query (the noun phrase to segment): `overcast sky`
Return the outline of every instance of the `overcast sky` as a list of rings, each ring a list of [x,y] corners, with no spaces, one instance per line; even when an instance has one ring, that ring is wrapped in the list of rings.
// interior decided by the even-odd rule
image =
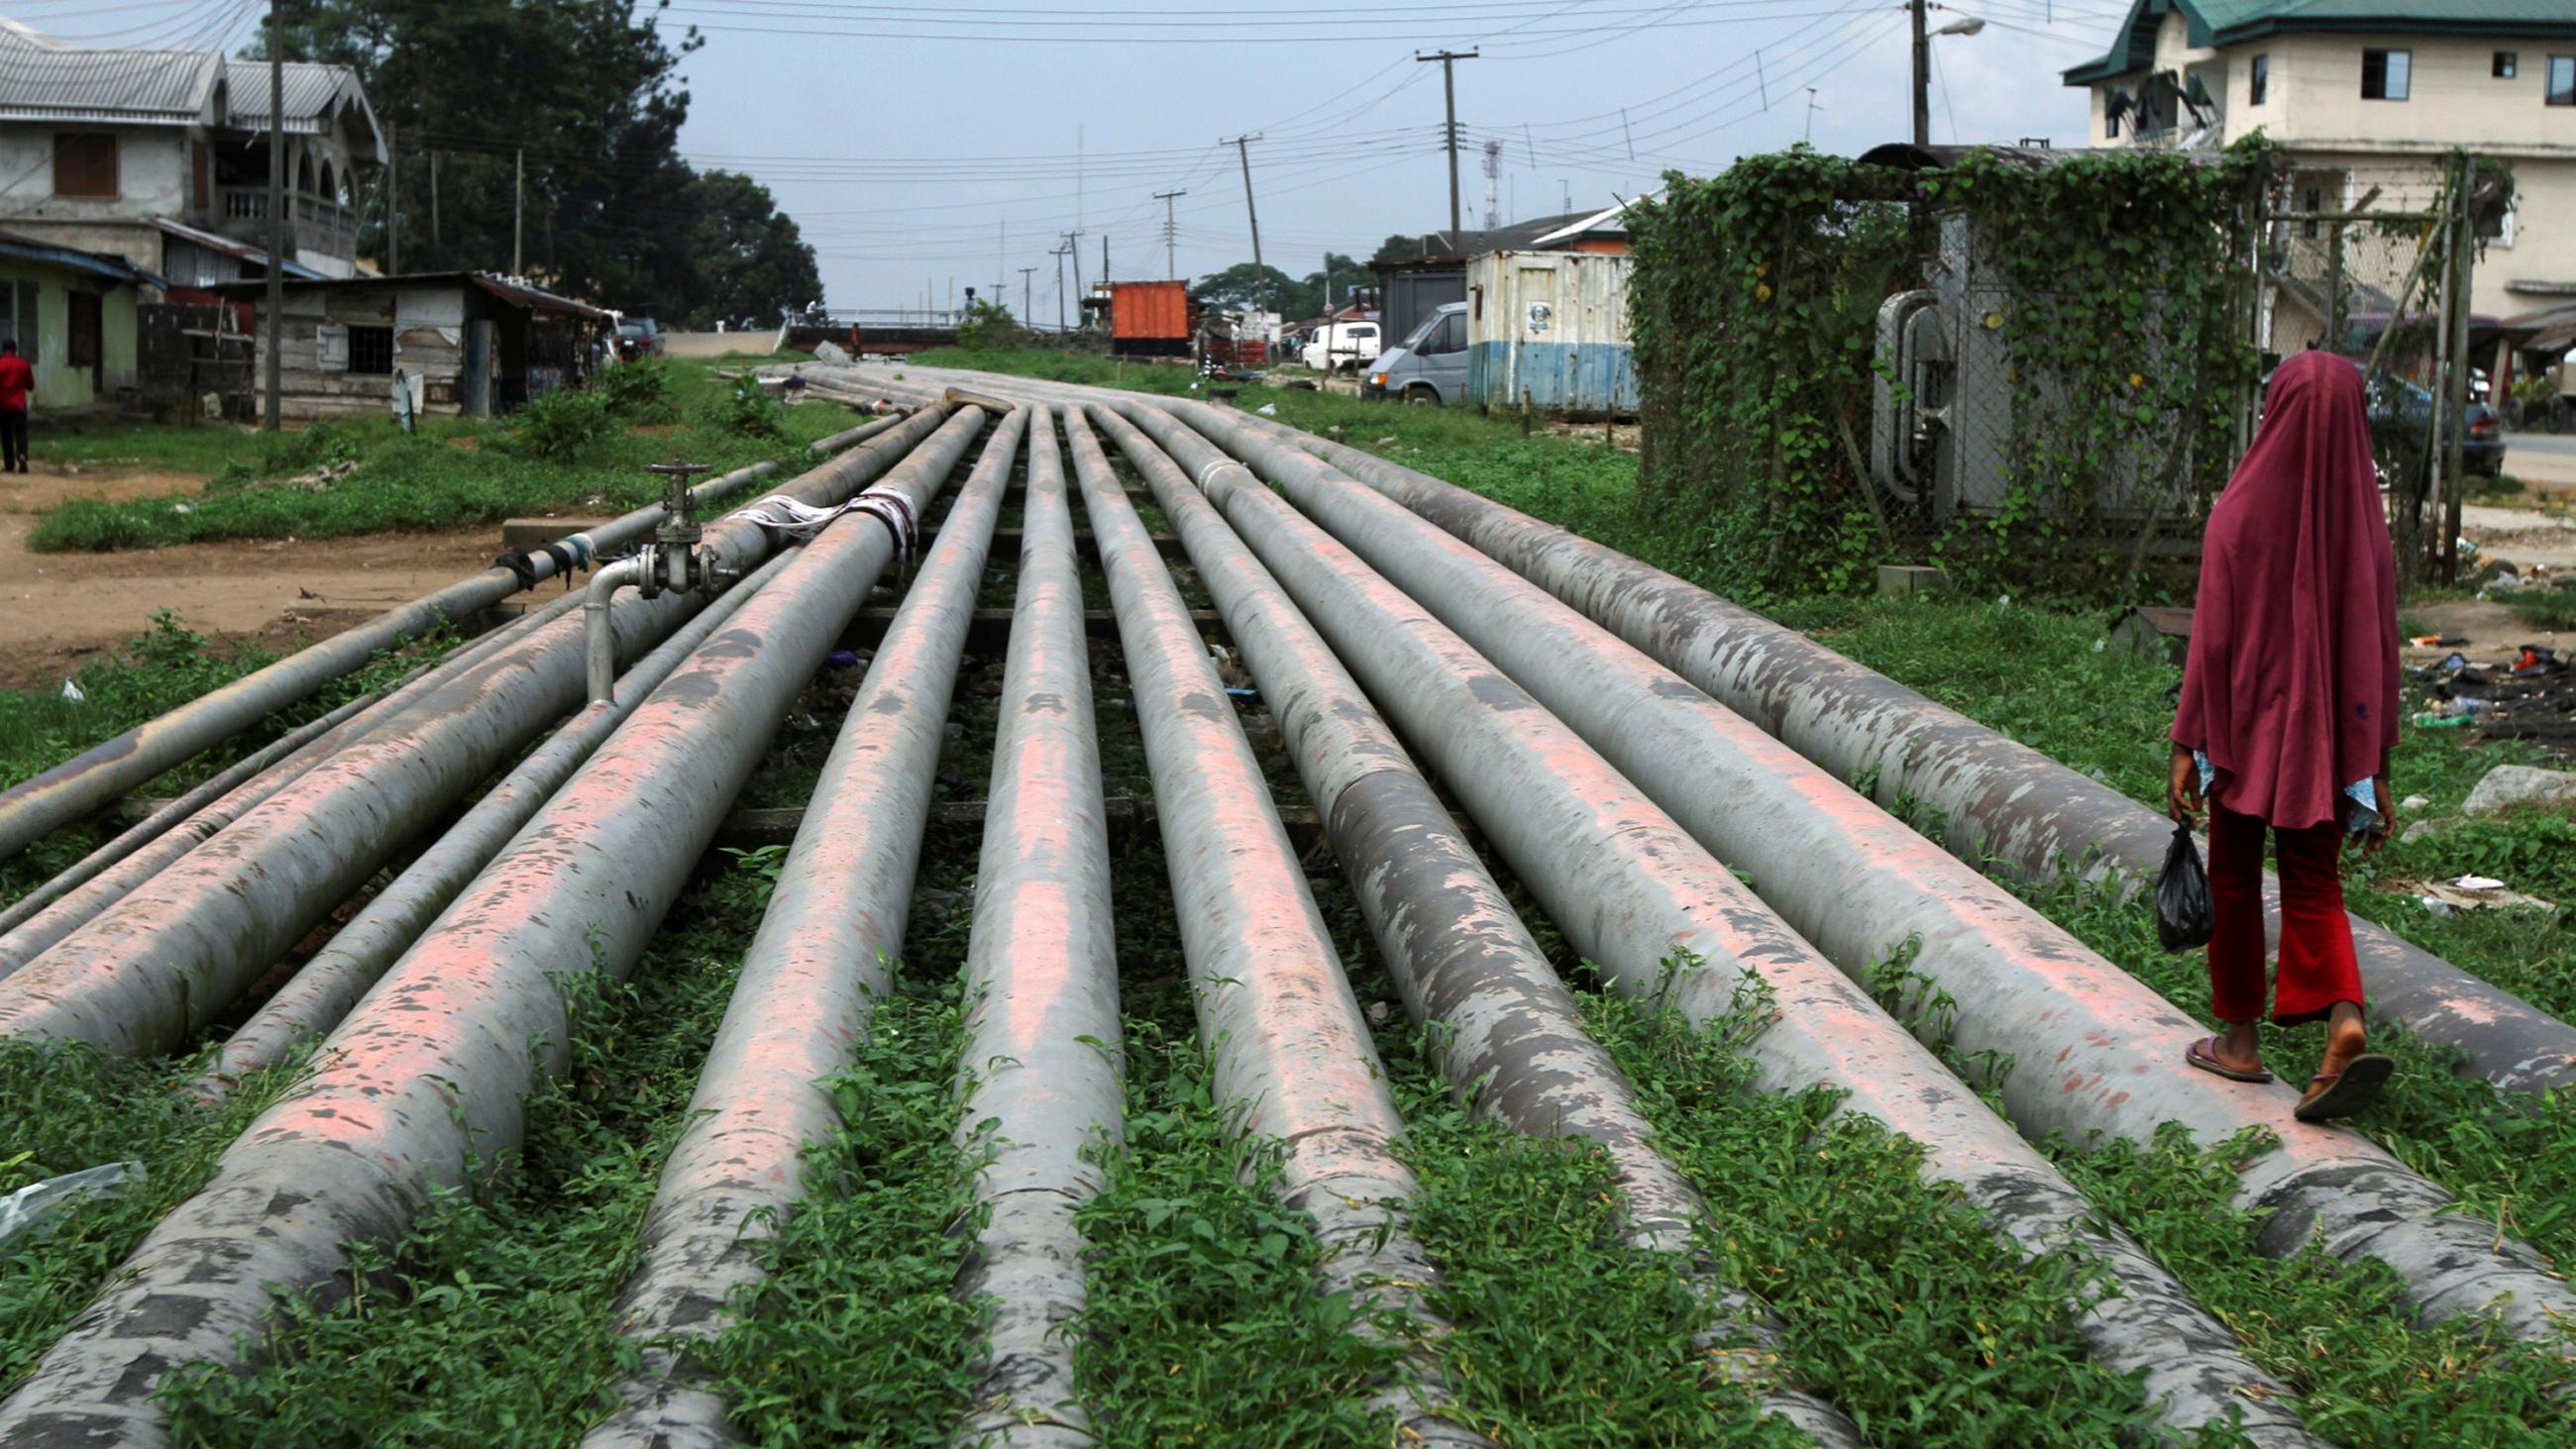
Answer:
[[[693,101],[682,148],[697,165],[742,170],[767,183],[816,249],[834,307],[946,305],[950,289],[1003,282],[1016,309],[1027,267],[1036,317],[1054,319],[1058,234],[1081,226],[1082,278],[1096,279],[1105,234],[1113,277],[1165,276],[1162,190],[1186,190],[1175,202],[1178,270],[1198,276],[1251,257],[1241,172],[1227,137],[1248,133],[1264,260],[1296,276],[1319,269],[1326,248],[1364,257],[1387,234],[1448,224],[1440,65],[1416,63],[1416,51],[1481,48],[1481,58],[1456,64],[1464,217],[1472,228],[1488,210],[1484,143],[1502,142],[1492,207],[1504,221],[1600,205],[1653,188],[1667,167],[1699,175],[1812,134],[1817,146],[1848,155],[1909,134],[1904,7],[1885,0],[1330,0],[1269,8],[1202,0],[888,0],[674,0],[662,24],[700,27],[707,43],[682,66]],[[1988,22],[1982,33],[1934,40],[1933,139],[2084,144],[2085,100],[2057,72],[2101,52],[2126,5],[2114,0],[1946,0],[1931,10],[1933,28],[1973,15]],[[32,0],[11,12],[42,30],[111,45],[154,38],[121,31],[163,15],[240,12],[238,41],[263,7],[247,2]]]

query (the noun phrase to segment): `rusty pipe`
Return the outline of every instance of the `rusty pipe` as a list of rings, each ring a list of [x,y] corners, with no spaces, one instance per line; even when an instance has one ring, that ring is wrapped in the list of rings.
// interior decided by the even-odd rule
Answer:
[[[1135,421],[1171,444],[1200,487],[1482,824],[1491,842],[1578,950],[1601,966],[1614,988],[1706,1025],[1728,1014],[1749,975],[1780,1009],[1750,1046],[1765,1086],[1781,1090],[1826,1085],[1841,1093],[1841,1110],[1869,1115],[1924,1146],[1926,1176],[1957,1184],[2025,1254],[2074,1247],[2104,1264],[2120,1291],[2075,1313],[2075,1327],[2095,1356],[2123,1373],[2139,1373],[2164,1426],[2183,1434],[2239,1416],[2257,1442],[2292,1447],[2317,1443],[2277,1401],[2282,1395],[2181,1285],[2125,1233],[2103,1227],[2073,1187],[1856,986],[1758,900],[1735,875],[1595,749],[1450,628],[1260,482],[1156,410],[1135,408]]]
[[[552,554],[539,553],[523,559],[524,574],[501,564],[367,621],[192,701],[0,793],[0,860],[10,858],[55,829],[102,808],[163,772],[257,724],[263,718],[308,696],[325,684],[360,667],[375,653],[443,625],[466,619],[557,571]],[[577,560],[605,556],[644,538],[660,520],[663,509],[659,503],[636,510],[596,529],[557,542]],[[775,470],[776,464],[763,462],[700,484],[692,497],[712,502]]]
[[[667,1158],[641,1233],[641,1256],[620,1293],[617,1327],[639,1350],[639,1370],[620,1385],[620,1407],[583,1437],[588,1447],[713,1445],[733,1441],[722,1400],[691,1375],[681,1342],[721,1331],[731,1296],[760,1275],[760,1239],[747,1228],[793,1211],[803,1194],[802,1151],[828,1136],[836,1117],[823,1081],[846,1063],[899,959],[944,720],[989,543],[1024,421],[1015,413],[988,440],[876,654],[817,783],[700,1074],[688,1125]],[[884,561],[875,559],[857,593],[862,600]],[[833,531],[877,525],[845,518]]]
[[[1599,1146],[1616,1171],[1630,1243],[1645,1250],[1688,1258],[1709,1215],[1696,1187],[1649,1143],[1652,1133],[1615,1061],[1583,1030],[1579,1008],[1437,796],[1340,661],[1183,470],[1240,469],[1194,438],[1165,436],[1153,415],[1140,418],[1153,440],[1115,411],[1100,407],[1092,414],[1146,481],[1180,538],[1274,716],[1410,1015],[1418,1025],[1440,1022],[1440,1062],[1452,1088],[1516,1131],[1544,1138],[1576,1136]],[[1727,1363],[1719,1377],[1757,1382],[1778,1352],[1778,1327],[1752,1295],[1702,1280],[1712,1320],[1705,1338]],[[1859,1432],[1844,1416],[1810,1395],[1775,1386],[1759,1394],[1764,1406],[1824,1443],[1858,1444]],[[1246,475],[1211,486],[1258,486]]]
[[[1421,1292],[1435,1271],[1400,1214],[1419,1184],[1390,1148],[1403,1126],[1339,957],[1277,814],[1266,781],[1179,593],[1081,413],[1069,410],[1065,419],[1074,472],[1108,582],[1146,754],[1202,1048],[1211,1056],[1213,1094],[1246,1133],[1281,1145],[1281,1197],[1313,1224],[1324,1258],[1318,1274],[1326,1291],[1348,1293],[1360,1312],[1357,1333],[1377,1311],[1400,1311],[1433,1335],[1440,1330]],[[1382,1387],[1369,1401],[1424,1442],[1491,1446],[1489,1441],[1437,1417],[1446,1392],[1428,1363],[1416,1363],[1416,1385]]]
[[[2317,1236],[2338,1257],[2372,1257],[2390,1267],[2427,1320],[2475,1312],[2524,1337],[2547,1342],[2576,1311],[2576,1296],[2524,1243],[2455,1213],[2452,1197],[2355,1132],[2294,1121],[2295,1090],[2232,1084],[2186,1066],[2183,1053],[2206,1029],[1995,884],[1570,607],[1410,511],[1307,456],[1263,439],[1253,465],[1311,517],[1418,600],[1594,745],[1720,858],[1751,873],[1762,899],[1856,979],[1911,944],[1913,967],[1961,1003],[1946,1040],[1964,1054],[2014,1062],[1999,1091],[2010,1117],[2026,1134],[2115,1135],[2143,1142],[2177,1119],[2207,1142],[2262,1128],[2282,1142],[2242,1172],[2239,1203],[2272,1213],[2259,1245],[2287,1255]]]
[[[798,556],[784,550],[739,585],[723,593],[618,679],[613,700],[580,709],[370,901],[249,1018],[226,1037],[213,1062],[180,1090],[206,1103],[220,1102],[243,1077],[285,1063],[299,1048],[328,1034],[455,897],[563,783],[708,636]]]
[[[108,1442],[148,1449],[168,1443],[168,1424],[152,1389],[167,1367],[200,1359],[231,1365],[256,1352],[276,1293],[328,1292],[355,1242],[397,1242],[430,1189],[459,1183],[477,1156],[508,1151],[522,1140],[524,1103],[538,1073],[564,1069],[572,1023],[562,982],[630,971],[760,757],[775,723],[894,556],[894,540],[874,517],[841,517],[682,666],[544,807],[322,1046],[312,1075],[263,1113],[220,1159],[208,1183],[164,1218],[0,1409],[0,1443]],[[981,425],[981,413],[963,409],[887,477],[918,506],[928,502]]]
[[[1022,548],[979,860],[973,922],[965,968],[967,1024],[959,1146],[976,1160],[975,1193],[988,1212],[959,1294],[991,1303],[973,1408],[957,1429],[959,1446],[1008,1445],[1020,1449],[1082,1449],[1097,1442],[1075,1391],[1075,1323],[1085,1306],[1084,1243],[1073,1218],[1103,1185],[1095,1150],[1123,1143],[1121,1036],[1109,859],[1081,583],[1062,460],[1049,407],[1033,407]]]
[[[426,692],[473,669],[568,611],[572,599],[558,600],[494,630],[416,672],[369,707],[357,711],[178,822],[156,838],[38,912],[0,938],[0,978],[6,978],[138,890],[235,821],[414,704]]]
[[[580,704],[583,676],[581,620],[567,615],[455,676],[441,678],[365,737],[323,761],[0,984],[0,1035],[74,1038],[117,1053],[144,1054],[175,1048],[211,1021],[312,924],[348,897],[410,836],[426,828],[544,727]],[[888,466],[939,421],[929,414],[802,476],[786,492],[833,503]],[[703,600],[667,595],[619,610],[621,649],[631,655],[677,626]],[[721,570],[738,570],[774,549],[766,530],[750,520],[727,518],[709,526],[702,548]]]
[[[1278,432],[1533,581],[1841,779],[1875,781],[1873,796],[1888,807],[1907,797],[1945,816],[1949,849],[2025,881],[2047,882],[2062,869],[2116,868],[2134,890],[2155,878],[2171,836],[2171,821],[2099,781],[1987,728],[1797,633],[1661,570],[1445,482],[1327,440],[1285,429]],[[2372,1012],[2459,1054],[2462,1068],[2507,1090],[2535,1092],[2576,1086],[2576,1028],[2373,923],[2354,915],[2350,922]],[[2278,941],[2278,882],[2265,873],[2266,930]],[[1177,410],[1196,420],[1203,405],[1183,402]]]

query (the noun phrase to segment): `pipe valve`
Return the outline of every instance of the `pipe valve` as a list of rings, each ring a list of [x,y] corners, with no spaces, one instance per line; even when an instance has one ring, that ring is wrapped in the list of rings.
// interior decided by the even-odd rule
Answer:
[[[638,549],[637,589],[642,598],[654,599],[664,592],[690,592],[714,581],[714,570],[707,566],[699,551],[705,530],[694,514],[691,481],[695,476],[712,471],[711,466],[674,460],[667,463],[647,465],[647,471],[665,477],[666,489],[662,520],[655,530],[654,540]]]

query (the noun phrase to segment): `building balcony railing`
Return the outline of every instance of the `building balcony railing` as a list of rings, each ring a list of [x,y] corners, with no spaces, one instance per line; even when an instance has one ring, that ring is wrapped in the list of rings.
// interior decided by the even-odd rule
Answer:
[[[312,196],[289,193],[285,198],[290,246],[296,251],[346,259],[356,256],[358,217],[354,209]],[[221,188],[214,218],[215,228],[223,234],[264,248],[270,243],[269,196],[265,186]]]

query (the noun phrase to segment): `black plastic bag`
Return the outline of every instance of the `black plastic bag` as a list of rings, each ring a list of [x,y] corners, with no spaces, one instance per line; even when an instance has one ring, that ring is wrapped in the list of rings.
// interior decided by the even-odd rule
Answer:
[[[2159,938],[2164,949],[2173,952],[2187,951],[2207,944],[2214,933],[2214,913],[2205,868],[2188,825],[2178,823],[2155,888]]]

